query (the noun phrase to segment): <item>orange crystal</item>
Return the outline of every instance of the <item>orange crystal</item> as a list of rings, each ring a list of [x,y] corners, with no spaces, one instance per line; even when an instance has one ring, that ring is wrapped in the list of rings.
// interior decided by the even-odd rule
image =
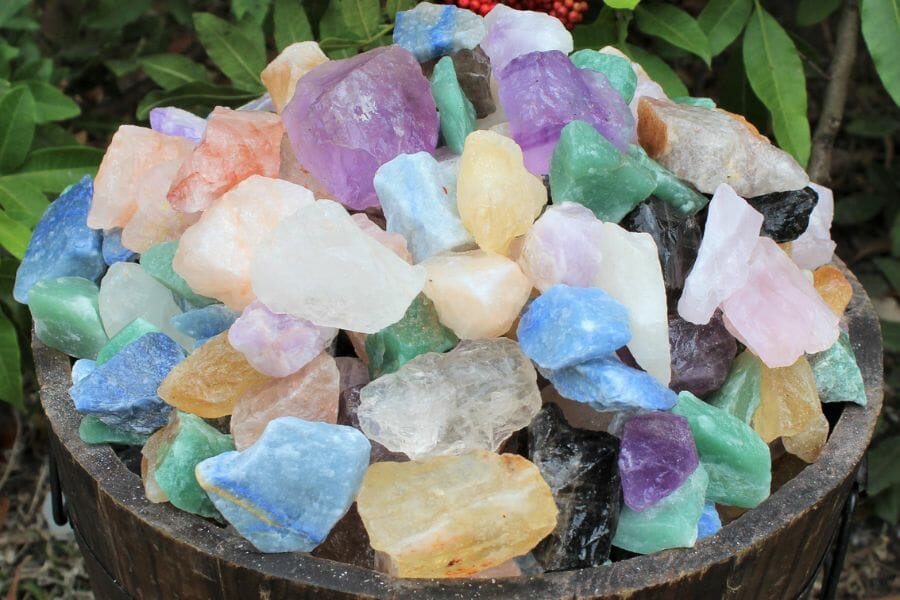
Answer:
[[[841,317],[853,296],[853,290],[851,285],[840,269],[832,265],[826,265],[814,270],[814,288],[836,316]]]

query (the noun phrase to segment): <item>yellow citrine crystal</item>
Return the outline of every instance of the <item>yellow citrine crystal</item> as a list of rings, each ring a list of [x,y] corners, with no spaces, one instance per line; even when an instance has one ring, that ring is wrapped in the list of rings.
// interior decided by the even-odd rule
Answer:
[[[840,269],[831,265],[825,265],[814,271],[814,286],[819,295],[836,316],[841,317],[853,296],[853,290],[851,285]]]
[[[376,463],[369,468],[357,499],[359,513],[366,527],[372,547],[388,556],[391,571],[401,577],[456,577],[467,576],[501,564],[514,557],[526,553],[555,528],[557,509],[551,491],[536,466],[521,456],[509,454],[498,455],[487,451],[472,451],[461,455],[438,457],[422,461]]]
[[[292,98],[294,94],[297,81],[304,75],[321,64],[329,60],[316,41],[307,41],[292,44],[286,47],[261,73],[261,79],[269,92],[276,110],[280,113]]]
[[[270,382],[273,378],[256,371],[244,357],[228,343],[226,331],[209,340],[170,371],[158,390],[158,394],[164,401],[178,409],[206,418],[215,418],[230,415],[236,402],[251,388]]]
[[[821,405],[817,392],[813,372],[805,356],[801,356],[795,363],[788,367],[778,368],[770,368],[761,364],[760,403],[752,419],[753,427],[766,443],[771,442],[779,437],[795,436],[808,430],[822,412]]]

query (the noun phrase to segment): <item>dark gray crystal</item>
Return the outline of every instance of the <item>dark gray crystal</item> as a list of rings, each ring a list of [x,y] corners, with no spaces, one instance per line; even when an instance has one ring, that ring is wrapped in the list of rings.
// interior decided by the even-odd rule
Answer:
[[[779,243],[788,242],[797,238],[807,229],[810,215],[818,200],[818,195],[812,188],[808,187],[802,189],[783,192],[777,192],[747,199],[747,202],[764,216],[762,235],[770,238]]]
[[[689,322],[674,313],[669,315],[669,334],[671,354],[672,376],[669,387],[676,392],[687,391],[701,398],[720,388],[724,382],[737,352],[737,342],[725,327],[721,313],[717,311],[711,320],[706,325],[697,325]]]
[[[475,109],[477,118],[483,118],[495,112],[496,108],[491,92],[490,83],[490,60],[479,45],[473,50],[465,49],[457,52],[451,56],[459,83],[465,95],[472,103]],[[430,78],[438,59],[422,63],[422,68],[426,77]]]

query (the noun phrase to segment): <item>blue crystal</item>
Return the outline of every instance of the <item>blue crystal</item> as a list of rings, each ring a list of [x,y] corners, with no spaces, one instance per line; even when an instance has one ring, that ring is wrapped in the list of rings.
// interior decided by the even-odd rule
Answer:
[[[714,534],[720,530],[722,526],[720,517],[713,502],[707,501],[704,505],[697,527],[698,532],[697,537],[698,541]]]
[[[524,353],[543,369],[560,369],[609,355],[630,341],[629,315],[626,308],[599,288],[572,287],[564,284],[556,284],[532,301],[522,316],[517,331],[517,338]]]
[[[485,35],[486,29],[481,17],[471,12],[452,5],[439,5],[423,2],[412,9],[396,13],[393,37],[394,43],[410,51],[420,63],[464,49],[474,48]]]
[[[402,234],[407,241],[410,253],[416,263],[442,252],[451,250],[474,243],[471,236],[462,224],[458,213],[456,199],[456,173],[450,166],[441,164],[426,151],[413,154],[402,154],[381,166],[376,173],[374,180],[375,189],[382,206],[388,232]]]
[[[654,410],[669,410],[677,403],[677,395],[657,382],[655,378],[645,372],[626,366],[614,354],[605,357],[557,370],[541,370],[563,397],[588,404],[599,411],[631,409]]]
[[[258,549],[263,552],[310,551],[323,541],[337,521],[345,514],[353,502],[369,463],[370,443],[361,432],[351,427],[306,421],[293,417],[281,417],[270,422],[261,436],[252,446],[241,452],[227,452],[200,462],[196,469],[197,480],[226,520]]]
[[[214,304],[205,307],[189,310],[172,318],[171,323],[178,331],[192,338],[196,341],[206,340],[227,330],[241,314],[230,309],[222,304]]]
[[[82,358],[75,361],[72,366],[71,375],[72,383],[76,384],[92,372],[97,366],[95,360]]]
[[[123,246],[121,240],[122,230],[119,228],[103,230],[102,249],[102,253],[103,259],[106,265],[111,265],[117,262],[126,262],[134,260],[137,256],[135,252]]]
[[[88,228],[86,222],[93,191],[92,179],[86,176],[78,183],[68,188],[49,207],[36,226],[16,275],[14,299],[23,304],[27,303],[29,290],[38,281],[66,276],[76,276],[97,282],[105,269],[101,248],[102,232]]]
[[[134,433],[149,433],[166,424],[172,408],[157,396],[157,389],[171,369],[184,358],[181,348],[171,338],[161,333],[149,333],[126,346],[112,357],[109,361],[98,367],[69,390],[77,411],[87,414],[92,414],[111,427]]]

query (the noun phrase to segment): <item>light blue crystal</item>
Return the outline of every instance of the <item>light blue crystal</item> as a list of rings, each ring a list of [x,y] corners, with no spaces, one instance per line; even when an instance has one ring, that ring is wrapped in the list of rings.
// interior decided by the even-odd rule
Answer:
[[[76,384],[93,371],[97,366],[96,361],[91,359],[86,359],[82,358],[75,361],[72,366],[71,375],[72,383]]]
[[[715,507],[715,503],[707,501],[704,505],[697,527],[697,541],[701,540],[718,532],[722,526],[720,517]]]
[[[474,243],[472,237],[462,224],[457,210],[455,162],[448,165],[440,163],[429,153],[420,152],[413,154],[401,154],[380,167],[374,176],[374,185],[384,213],[388,232],[401,234],[407,241],[409,250],[416,263],[442,252],[460,248]]]
[[[129,249],[124,247],[121,240],[122,230],[119,228],[103,230],[102,249],[102,253],[103,259],[106,265],[111,265],[117,262],[123,262],[130,261],[137,257],[136,253]]]
[[[221,304],[214,304],[205,307],[189,310],[172,318],[171,323],[178,331],[192,338],[197,342],[201,340],[206,340],[227,330],[241,314]]]
[[[38,281],[66,276],[75,276],[97,282],[106,268],[102,255],[102,231],[87,228],[86,221],[93,193],[92,179],[86,176],[78,183],[66,189],[49,207],[36,226],[16,275],[14,290],[14,299],[23,304],[27,303],[29,290]]]
[[[606,356],[630,342],[629,314],[626,308],[599,288],[581,288],[557,283],[532,302],[522,316],[517,331],[517,338],[524,353],[542,368],[556,370]]]
[[[104,364],[98,367],[69,390],[78,412],[94,415],[109,426],[128,432],[146,434],[166,424],[172,408],[157,396],[157,389],[170,370],[184,358],[181,348],[171,338],[161,333],[148,333],[125,347]]]
[[[420,63],[464,49],[471,49],[478,45],[487,31],[482,18],[471,11],[462,9],[452,5],[440,5],[427,2],[422,2],[412,9],[396,13],[393,37],[394,43],[410,51]]]
[[[263,552],[310,551],[323,541],[331,529],[346,512],[354,501],[369,463],[370,443],[361,432],[350,427],[306,421],[293,417],[281,417],[270,422],[258,440],[243,452],[227,452],[200,462],[196,469],[197,480],[226,520],[258,549]]]
[[[675,393],[659,384],[656,379],[645,372],[629,367],[621,362],[614,354],[605,357],[557,370],[549,370],[541,369],[541,373],[548,378],[562,396],[569,399],[589,404],[598,411],[605,411],[631,409],[654,410],[669,410],[677,403],[677,397]]]
[[[833,346],[827,350],[809,357],[809,362],[815,378],[818,395],[822,402],[852,402],[865,407],[867,400],[863,379],[847,333],[842,332]]]
[[[612,85],[622,96],[626,103],[630,103],[633,98],[637,84],[637,77],[629,60],[620,56],[589,49],[584,49],[572,54],[570,58],[577,67],[584,69],[590,69],[604,74]]]

